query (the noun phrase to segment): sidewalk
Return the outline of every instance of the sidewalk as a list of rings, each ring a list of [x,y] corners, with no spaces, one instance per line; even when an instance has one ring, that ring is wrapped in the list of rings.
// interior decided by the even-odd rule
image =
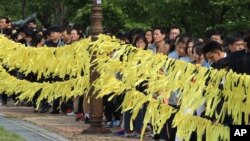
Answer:
[[[85,124],[84,121],[76,122],[74,116],[67,116],[63,114],[56,115],[40,113],[36,113],[32,112],[34,111],[33,107],[17,106],[11,103],[9,103],[5,106],[0,106],[0,114],[6,116],[4,117],[11,118],[20,119],[25,121],[42,128],[44,129],[62,136],[71,141],[78,141],[82,140],[87,141],[106,141],[110,140],[115,141],[138,141],[139,139],[134,138],[130,138],[115,136],[112,132],[115,132],[119,130],[119,128],[108,128],[112,131],[108,134],[82,134],[82,131],[86,129],[90,126],[89,124]],[[148,137],[144,137],[144,139],[142,140],[148,141],[153,140]]]

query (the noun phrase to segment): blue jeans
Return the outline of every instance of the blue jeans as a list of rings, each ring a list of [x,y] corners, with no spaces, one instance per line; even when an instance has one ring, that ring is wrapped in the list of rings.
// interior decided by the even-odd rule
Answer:
[[[143,125],[143,121],[145,113],[144,114],[145,109],[144,111],[144,105],[139,111],[137,116],[133,122],[133,127],[134,131],[141,132]],[[124,125],[125,131],[130,131],[130,122],[132,114],[131,111],[133,110],[128,110],[130,111],[126,111],[125,114]]]

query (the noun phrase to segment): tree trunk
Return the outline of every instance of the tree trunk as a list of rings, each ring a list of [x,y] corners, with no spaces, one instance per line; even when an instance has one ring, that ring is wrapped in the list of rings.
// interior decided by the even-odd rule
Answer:
[[[63,4],[60,0],[56,0],[55,5],[55,18],[54,16],[55,21],[54,19],[55,24],[60,25],[64,24],[63,23],[63,13],[64,9],[63,8]]]
[[[26,12],[27,4],[26,0],[23,0],[22,3],[22,19],[25,19],[26,17]]]

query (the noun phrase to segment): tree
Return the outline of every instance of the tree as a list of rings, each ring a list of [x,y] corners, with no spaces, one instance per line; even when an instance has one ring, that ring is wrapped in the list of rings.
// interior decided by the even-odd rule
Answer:
[[[26,8],[27,4],[26,6],[26,0],[22,0],[22,19],[25,19],[26,18],[26,14],[27,6]]]
[[[134,1],[128,0],[103,0],[103,13],[104,19],[103,21],[104,29],[114,32],[123,31],[127,31],[133,28],[138,28],[146,29],[158,25],[162,25],[169,27],[172,25],[178,25],[183,28],[184,33],[195,36],[200,36],[212,29],[223,29],[228,32],[232,32],[236,30],[245,30],[250,28],[250,0],[242,0],[238,1],[232,0],[178,0],[138,0]],[[46,21],[52,23],[64,24],[73,23],[78,23],[85,27],[89,26],[90,24],[91,0],[19,0],[20,1],[12,0],[2,0],[0,7],[0,15],[5,15],[11,17],[14,19],[20,19],[25,15],[20,8],[22,4],[26,1],[26,14],[29,15],[38,11],[38,19],[43,22]],[[23,15],[19,14],[23,13]]]

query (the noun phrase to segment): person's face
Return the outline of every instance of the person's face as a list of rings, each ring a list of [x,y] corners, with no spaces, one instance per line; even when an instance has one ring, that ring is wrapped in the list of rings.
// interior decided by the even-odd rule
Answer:
[[[146,45],[146,44],[142,39],[138,39],[136,42],[136,44],[135,44],[137,48],[144,49],[145,49]]]
[[[8,27],[8,24],[6,23],[6,19],[0,19],[0,29],[4,29]]]
[[[222,40],[220,35],[211,35],[210,39],[211,41],[215,41],[219,43],[220,44],[224,43],[223,42],[223,40]]]
[[[176,49],[177,49],[178,54],[181,56],[186,56],[187,55],[185,51],[186,45],[185,43],[179,42],[179,44],[178,44]]]
[[[38,46],[40,47],[44,46],[46,40],[43,38],[39,44]]]
[[[32,38],[33,37],[27,36],[25,36],[25,40],[28,42],[31,42]]]
[[[16,41],[21,41],[19,40],[23,39],[23,37],[20,33],[19,35],[18,33]]]
[[[72,30],[70,36],[72,42],[79,40],[80,36],[78,35],[76,30]]]
[[[36,24],[32,22],[31,21],[28,25],[29,28],[36,28]]]
[[[50,35],[50,39],[54,41],[58,40],[59,38],[60,40],[61,34],[60,32],[51,32]]]
[[[165,38],[165,34],[162,34],[160,30],[159,29],[155,29],[157,30],[154,30],[154,34],[153,37],[155,42],[157,43],[163,41]]]
[[[62,36],[61,36],[64,41],[66,41],[70,39],[70,37],[68,33],[66,32],[68,31],[63,31],[62,34]]]
[[[232,52],[238,51],[244,49],[244,45],[245,45],[243,40],[239,40],[239,41],[232,43],[234,44],[229,44],[229,48],[231,51]]]
[[[189,42],[187,46],[187,52],[188,56],[192,57],[193,55],[193,50],[194,46],[193,42]]]
[[[193,57],[195,61],[205,60],[203,59],[205,59],[203,54],[201,55],[197,54],[196,49],[195,47],[193,50]]]
[[[147,31],[145,34],[145,37],[148,43],[152,43],[153,39],[153,36],[151,31]]]
[[[170,30],[169,38],[172,40],[175,40],[178,35],[180,35],[180,30],[176,28],[174,28]]]
[[[209,52],[205,54],[207,60],[211,61],[216,63],[217,62],[221,59],[222,59],[220,55],[220,52],[219,51],[215,51],[213,52]]]

